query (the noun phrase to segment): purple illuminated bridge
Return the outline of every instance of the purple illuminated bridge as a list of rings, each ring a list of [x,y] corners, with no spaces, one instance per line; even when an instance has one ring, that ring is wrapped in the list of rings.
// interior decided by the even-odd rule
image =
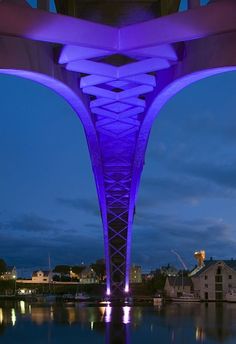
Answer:
[[[0,5],[0,72],[34,80],[54,90],[68,101],[75,111],[83,124],[91,158],[92,168],[94,173],[103,225],[107,280],[107,295],[112,295],[118,292],[124,294],[129,292],[129,278],[132,225],[135,213],[135,205],[149,134],[154,120],[165,103],[181,89],[194,82],[208,76],[236,69],[236,0],[223,0],[211,1],[205,6],[200,6],[200,0],[189,0],[187,11],[158,18],[152,12],[136,10],[134,18],[130,13],[117,18],[116,26],[107,25],[93,22],[99,20],[94,14],[84,16],[85,20],[48,12],[46,0],[38,1],[38,9],[32,9],[24,0],[1,0]],[[132,1],[131,13],[140,1]],[[146,0],[145,4],[155,2]]]

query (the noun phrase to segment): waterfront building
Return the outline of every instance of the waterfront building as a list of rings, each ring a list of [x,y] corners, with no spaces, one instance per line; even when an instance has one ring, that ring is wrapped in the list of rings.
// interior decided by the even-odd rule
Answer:
[[[3,280],[13,280],[17,278],[17,271],[15,266],[8,266],[5,272],[4,272],[0,275],[0,279]]]
[[[165,283],[164,290],[166,296],[170,298],[179,297],[183,295],[184,294],[191,294],[193,291],[193,284],[191,280],[192,279],[188,277],[176,276],[167,276]]]
[[[39,270],[38,271],[34,271],[32,275],[32,283],[51,283],[53,280],[53,275],[51,271],[47,271]]]
[[[133,265],[130,270],[130,282],[133,283],[142,283],[142,271],[141,266],[135,265]]]
[[[194,294],[202,300],[217,301],[222,301],[226,300],[226,294],[236,289],[236,260],[215,260],[211,259],[209,260],[205,260],[201,267],[196,267],[190,274],[194,287]]]
[[[99,283],[99,280],[96,273],[93,268],[89,267],[87,267],[81,272],[80,277],[80,283],[83,284],[94,284]]]
[[[147,273],[142,273],[142,281],[147,282],[153,280],[154,276],[154,271],[151,271]]]
[[[74,272],[71,268],[70,270],[69,277],[72,279],[77,279],[77,281],[80,277],[80,274],[78,272]]]

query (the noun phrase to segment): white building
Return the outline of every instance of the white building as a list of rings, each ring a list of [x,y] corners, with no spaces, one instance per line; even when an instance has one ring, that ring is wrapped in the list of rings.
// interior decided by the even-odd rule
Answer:
[[[94,284],[99,283],[99,282],[98,278],[94,270],[90,267],[87,267],[81,272],[80,277],[80,283],[83,284]]]
[[[17,278],[17,271],[15,266],[8,266],[6,271],[1,274],[0,277],[1,280],[12,280]]]
[[[133,283],[142,283],[142,271],[141,266],[133,265],[130,270],[130,282]]]
[[[215,260],[211,259],[204,261],[203,267],[198,267],[192,271],[190,275],[192,279],[194,287],[194,292],[197,297],[200,297],[201,300],[218,301],[226,300],[226,293],[236,288],[236,260]]]
[[[38,271],[34,271],[32,275],[32,283],[51,283],[53,280],[53,275],[51,271],[47,271],[39,270]]]

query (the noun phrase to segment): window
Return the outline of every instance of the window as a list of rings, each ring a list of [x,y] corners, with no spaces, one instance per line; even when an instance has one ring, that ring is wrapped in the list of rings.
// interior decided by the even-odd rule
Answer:
[[[217,301],[219,301],[223,300],[223,293],[221,292],[216,292],[215,297]]]
[[[208,278],[207,274],[206,276],[205,274],[205,280],[209,279]]]
[[[205,288],[208,288],[208,284],[205,284]]]
[[[232,279],[232,275],[229,275],[228,278],[231,279]]]
[[[218,291],[222,291],[223,290],[222,285],[223,284],[216,284],[215,286],[215,290]]]
[[[215,282],[218,283],[222,283],[222,276],[215,276]]]
[[[220,266],[218,266],[217,271],[216,275],[217,273],[217,275],[221,275],[222,271],[222,267]]]
[[[228,288],[231,289],[232,288],[232,284],[228,284]]]

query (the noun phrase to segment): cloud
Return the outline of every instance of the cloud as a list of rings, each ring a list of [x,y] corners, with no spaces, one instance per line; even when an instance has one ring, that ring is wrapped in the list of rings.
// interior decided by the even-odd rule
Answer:
[[[229,252],[235,252],[236,246],[236,238],[231,225],[225,222],[220,218],[198,218],[189,220],[175,215],[159,214],[148,212],[147,214],[141,213],[136,218],[133,230],[133,262],[141,264],[142,261],[146,267],[150,268],[159,266],[168,262],[179,267],[182,267],[176,258],[171,252],[172,248],[178,251],[190,269],[195,263],[193,254],[196,250],[205,249],[208,257],[213,256],[219,258],[229,258]]]
[[[212,199],[223,198],[232,199],[236,197],[236,190],[233,190],[234,178],[236,182],[236,172],[234,177],[233,173],[222,175],[216,173],[212,179],[211,174],[203,170],[198,172],[194,167],[191,170],[181,169],[182,174],[178,173],[166,175],[167,176],[160,175],[155,177],[151,176],[145,176],[142,178],[140,195],[138,196],[136,212],[143,208],[162,206],[167,203],[172,204],[176,202],[180,204],[187,204],[193,206],[198,206],[201,201],[207,199]],[[230,174],[232,178],[227,180]],[[214,168],[212,168],[212,172],[214,173]],[[180,170],[176,171],[180,173]]]
[[[58,203],[66,207],[77,210],[81,210],[97,216],[99,215],[99,210],[98,201],[97,199],[93,199],[75,198],[72,199],[68,198],[62,198],[58,197],[57,200]]]
[[[202,184],[200,187],[193,178],[184,178],[173,176],[166,177],[162,176],[157,177],[147,177],[142,180],[141,186],[144,190],[142,197],[142,194],[138,203],[140,206],[145,207],[153,203],[167,202],[171,202],[179,200],[186,201],[188,202],[194,199],[212,195],[212,191],[210,187]]]
[[[198,163],[194,162],[188,163],[184,163],[179,167],[183,173],[199,178],[206,180],[206,181],[214,183],[223,188],[228,188],[225,190],[229,193],[231,189],[231,193],[235,192],[236,186],[236,160],[227,164],[216,164],[205,162],[200,162]]]
[[[26,214],[19,216],[11,221],[7,221],[3,226],[3,230],[4,228],[8,228],[10,230],[14,230],[26,232],[40,233],[57,231],[63,228],[66,224],[67,223],[63,220],[59,219],[54,220],[42,217],[39,216],[31,213],[32,214]]]
[[[25,215],[25,214],[10,221],[0,224],[0,247],[1,257],[5,259],[9,264],[13,264],[19,267],[46,266],[49,253],[53,264],[60,264],[64,263],[69,264],[80,263],[82,260],[89,263],[103,256],[103,247],[102,232],[81,231],[69,228],[68,224],[64,221],[60,220],[55,220],[44,218],[34,214]]]
[[[102,224],[96,223],[86,223],[85,222],[84,227],[92,229],[101,229],[102,228]]]
[[[31,237],[17,236],[11,236],[10,241],[8,236],[0,234],[0,246],[1,256],[6,260],[8,264],[13,264],[20,267],[46,266],[48,261],[48,255],[50,254],[52,263],[53,265],[58,264],[72,264],[79,263],[82,261],[89,263],[96,260],[98,258],[103,257],[103,253],[102,240],[100,245],[96,237],[93,239],[82,236],[71,236],[70,238],[67,236],[61,235],[56,241],[51,238],[42,238],[35,240]]]

